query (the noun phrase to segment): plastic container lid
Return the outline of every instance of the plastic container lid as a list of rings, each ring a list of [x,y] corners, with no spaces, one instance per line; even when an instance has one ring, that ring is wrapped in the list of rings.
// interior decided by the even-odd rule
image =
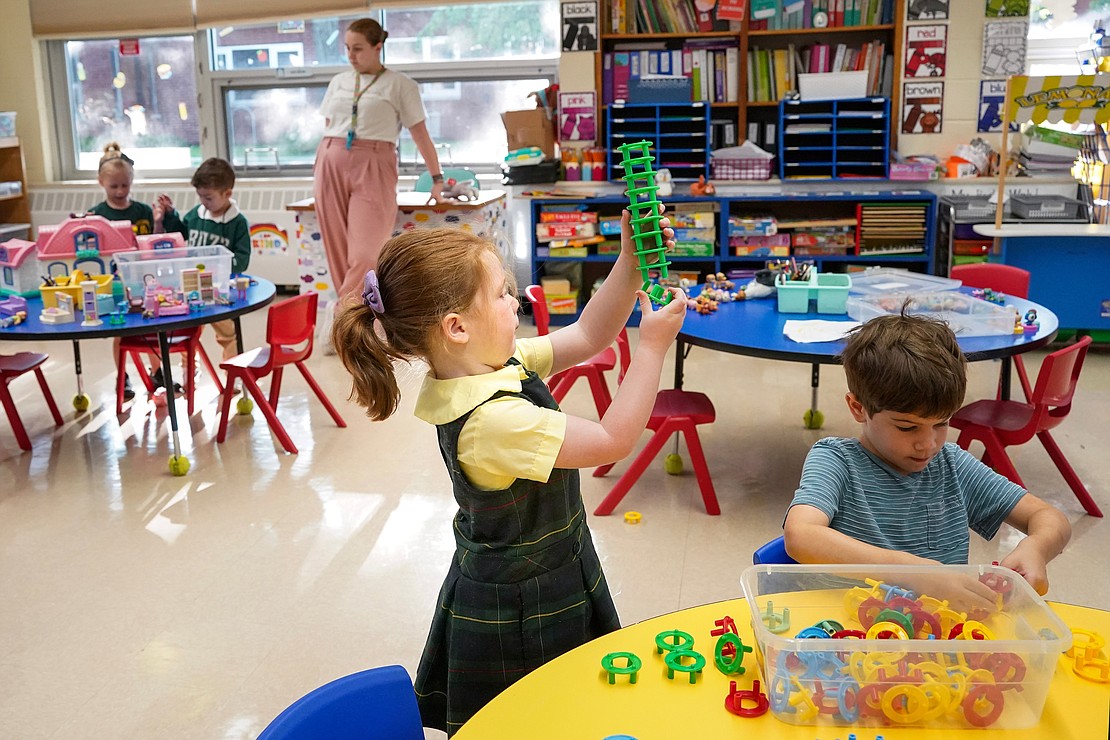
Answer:
[[[878,295],[890,293],[905,293],[928,292],[958,289],[962,284],[961,280],[913,272],[904,269],[884,267],[869,269],[862,273],[852,273],[850,293],[858,295]]]

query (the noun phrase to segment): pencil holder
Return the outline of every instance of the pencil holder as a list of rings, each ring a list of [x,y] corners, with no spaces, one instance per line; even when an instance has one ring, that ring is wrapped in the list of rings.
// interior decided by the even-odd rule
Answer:
[[[646,140],[617,146],[622,156],[621,164],[625,173],[622,178],[626,184],[626,194],[629,200],[630,224],[644,290],[655,304],[664,305],[670,302],[672,296],[660,285],[652,282],[649,275],[651,269],[659,270],[661,280],[669,277],[669,272],[659,214],[660,203],[656,198],[658,188],[652,164],[654,158],[649,151],[651,143]]]
[[[782,313],[808,313],[810,298],[811,280],[798,281],[785,279],[784,275],[780,273],[775,279],[775,283],[778,305],[778,311]]]

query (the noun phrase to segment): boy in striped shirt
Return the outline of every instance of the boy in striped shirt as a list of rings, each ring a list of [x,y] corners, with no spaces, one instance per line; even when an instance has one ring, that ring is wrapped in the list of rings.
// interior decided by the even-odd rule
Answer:
[[[852,332],[841,355],[848,383],[847,405],[861,429],[858,439],[826,438],[816,443],[807,456],[799,485],[783,525],[788,554],[801,563],[861,563],[899,565],[967,564],[971,528],[990,541],[1004,521],[1027,535],[1000,563],[1020,573],[1042,596],[1048,590],[1047,563],[1060,553],[1070,538],[1070,524],[1061,513],[996,472],[953,443],[946,443],[949,418],[962,406],[966,388],[966,360],[951,329],[943,322],[905,314],[877,317]],[[960,583],[944,582],[945,594],[970,606],[989,606],[995,594],[973,578]]]

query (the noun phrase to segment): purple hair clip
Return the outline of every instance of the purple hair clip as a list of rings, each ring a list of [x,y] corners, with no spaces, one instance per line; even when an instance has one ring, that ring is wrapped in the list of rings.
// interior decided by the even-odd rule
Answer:
[[[362,298],[365,305],[369,307],[378,314],[385,314],[385,308],[380,293],[380,289],[375,271],[371,269],[366,274],[363,287]]]

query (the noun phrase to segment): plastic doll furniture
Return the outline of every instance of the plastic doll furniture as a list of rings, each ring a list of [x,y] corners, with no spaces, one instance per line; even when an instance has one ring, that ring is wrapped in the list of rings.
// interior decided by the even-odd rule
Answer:
[[[1018,485],[1026,487],[1004,448],[1026,443],[1036,435],[1088,514],[1101,518],[1102,513],[1049,432],[1063,421],[1070,411],[1076,386],[1091,339],[1086,335],[1075,343],[1050,354],[1044,359],[1029,401],[1025,403],[1015,401],[979,400],[963,407],[951,418],[950,425],[960,431],[957,443],[966,451],[972,441],[981,441],[985,447],[982,461]]]
[[[416,740],[423,740],[424,732],[412,683],[405,669],[396,664],[366,670],[336,679],[315,689],[296,701],[277,716],[259,735],[259,740]]]
[[[185,383],[187,402],[187,414],[192,415],[194,411],[195,381],[196,359],[198,355],[215,384],[219,393],[223,395],[224,389],[214,366],[200,341],[203,326],[191,328],[169,333],[168,338],[170,354],[184,354],[187,359]],[[152,393],[156,390],[153,382],[141,360],[142,355],[149,355],[160,358],[160,348],[156,333],[143,335],[124,336],[120,339],[117,360],[116,405],[116,415],[122,414],[124,386],[126,373],[126,361],[128,357],[134,365],[148,393]]]
[[[235,394],[236,381],[241,380],[245,389],[258,405],[272,430],[286,451],[295,454],[299,452],[276,415],[284,367],[294,364],[337,425],[343,429],[347,425],[303,363],[312,355],[317,309],[317,294],[311,293],[287,299],[271,306],[268,313],[266,336],[266,346],[253,349],[221,363],[220,367],[227,372],[222,398],[217,443],[225,441],[230,404]],[[272,374],[268,399],[261,391],[257,380]]]
[[[953,266],[950,274],[952,278],[961,280],[964,285],[973,288],[987,289],[1023,299],[1028,297],[1030,273],[1022,268],[998,263],[982,263]],[[1013,355],[1012,360],[1026,400],[1031,398],[1031,387],[1023,360],[1020,355]],[[997,398],[1001,400],[1001,385]]]
[[[34,372],[56,426],[62,426],[63,420],[40,366],[49,358],[47,354],[27,352],[20,352],[12,355],[0,355],[0,400],[8,416],[20,448],[26,451],[32,450],[31,443],[24,426],[19,416],[13,399],[8,388],[9,383],[16,378],[30,371]]]
[[[758,548],[753,554],[753,565],[770,564],[774,565],[793,564],[798,563],[786,552],[784,537],[781,535]]]
[[[720,509],[697,431],[697,425],[715,422],[715,410],[709,398],[704,393],[673,389],[666,389],[658,392],[647,426],[654,434],[594,512],[598,516],[608,515],[613,511],[672,435],[680,432],[684,434],[707,514],[720,515]],[[598,467],[592,474],[596,477],[602,477],[610,471],[614,464]]]
[[[629,367],[631,356],[629,341],[626,329],[622,329],[617,338],[617,352],[611,346],[585,361],[554,375],[547,381],[555,401],[561,403],[574,383],[580,378],[585,378],[589,384],[598,413],[599,418],[603,416],[612,399],[604,374],[619,364],[618,385]],[[550,329],[550,317],[543,288],[538,285],[529,285],[524,292],[531,305],[538,335],[546,335]]]

